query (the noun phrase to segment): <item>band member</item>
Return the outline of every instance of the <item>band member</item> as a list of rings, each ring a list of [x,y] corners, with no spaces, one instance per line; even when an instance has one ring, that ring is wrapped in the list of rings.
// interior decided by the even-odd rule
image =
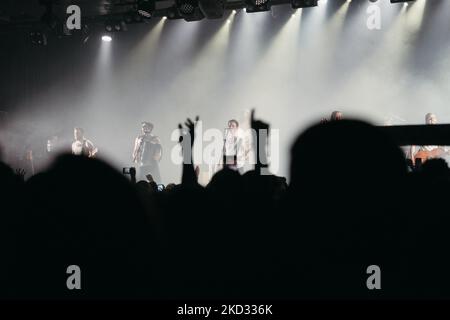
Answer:
[[[436,146],[419,146],[418,148],[415,146],[411,146],[409,154],[411,160],[413,164],[416,164],[417,159],[421,159],[422,163],[431,158],[437,158],[442,156],[448,153],[448,148],[444,147]],[[437,124],[437,118],[435,114],[431,113],[427,113],[425,117],[425,124],[429,125],[433,125]],[[418,150],[416,153],[416,148]]]
[[[238,139],[237,132],[239,125],[237,120],[232,119],[228,121],[228,126],[225,130],[224,143],[224,162],[229,165],[237,165],[237,159]]]
[[[217,172],[221,170],[225,166],[232,169],[237,170],[242,174],[246,171],[252,170],[254,164],[252,161],[250,151],[252,147],[251,143],[252,139],[249,116],[244,113],[244,123],[248,122],[243,131],[238,121],[234,119],[229,120],[224,131],[224,141],[221,156],[215,160],[218,162],[214,164],[210,164],[208,173],[210,178]],[[249,119],[245,119],[246,116]],[[248,166],[244,165],[248,164]]]
[[[74,130],[74,140],[72,144],[72,154],[86,156],[91,158],[96,156],[98,149],[94,146],[92,142],[84,137],[84,131],[83,129],[79,127],[75,127]]]
[[[158,137],[151,134],[154,126],[151,122],[142,122],[142,126],[141,133],[135,140],[134,148],[132,156],[133,158],[133,162],[138,165],[138,180],[144,180],[146,175],[151,174],[153,178],[156,183],[161,183],[161,179],[159,166],[159,162],[162,156],[162,147],[160,141]]]
[[[330,121],[335,121],[342,120],[343,118],[343,113],[340,111],[333,111],[330,118]]]
[[[224,135],[224,141],[223,145],[222,158],[219,164],[216,168],[216,171],[220,170],[222,167],[227,166],[227,167],[235,170],[239,170],[239,172],[243,173],[244,166],[245,162],[245,142],[243,132],[239,127],[239,123],[236,119],[232,119],[228,121],[228,126],[225,130]]]
[[[330,121],[335,121],[342,120],[343,118],[343,113],[340,111],[333,111],[331,114],[330,119],[323,118],[321,119],[321,123],[326,123]]]
[[[239,124],[237,120],[233,119],[228,121],[228,126],[225,130],[224,140],[223,155],[223,163],[227,166],[233,169],[238,169],[241,161],[237,162],[239,157],[239,161],[241,157],[242,147],[242,140],[239,134]]]

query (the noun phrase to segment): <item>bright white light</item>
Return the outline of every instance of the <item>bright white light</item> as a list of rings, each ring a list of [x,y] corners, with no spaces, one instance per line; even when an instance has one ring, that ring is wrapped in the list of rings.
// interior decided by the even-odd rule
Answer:
[[[232,14],[236,14],[237,13],[236,10],[232,10]]]
[[[407,7],[408,5],[408,3],[406,1],[404,4],[404,7]]]
[[[231,20],[229,19],[227,19],[227,23],[231,23]]]
[[[167,18],[168,17],[164,16],[163,15],[162,20],[166,20]]]
[[[413,34],[417,32],[421,29],[423,22],[426,5],[426,0],[418,0],[411,4],[409,9],[407,10],[406,17],[406,21],[408,30]]]
[[[112,37],[107,35],[103,35],[102,37],[102,41],[106,42],[110,42],[112,41]]]

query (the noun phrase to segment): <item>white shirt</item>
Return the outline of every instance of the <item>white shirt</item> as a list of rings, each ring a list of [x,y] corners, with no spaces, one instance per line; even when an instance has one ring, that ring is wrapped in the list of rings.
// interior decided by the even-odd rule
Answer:
[[[95,148],[92,142],[86,139],[81,140],[83,141],[77,140],[72,143],[72,154],[76,155],[80,155],[91,156],[91,155],[95,150]]]

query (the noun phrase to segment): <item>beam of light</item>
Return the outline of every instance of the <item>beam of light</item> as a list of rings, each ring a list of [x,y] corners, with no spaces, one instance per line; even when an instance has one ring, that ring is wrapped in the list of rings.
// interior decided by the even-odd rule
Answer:
[[[302,38],[299,38],[302,44],[308,47],[310,46],[313,47],[319,43],[320,43],[320,37],[317,36],[317,30],[322,30],[327,18],[326,16],[327,10],[327,2],[323,0],[318,2],[318,7],[308,8],[303,9],[304,18],[304,22],[306,22],[301,25],[305,28],[302,33]]]
[[[303,9],[297,9],[290,17],[285,20],[284,24],[272,38],[267,51],[262,56],[258,58],[256,66],[254,68],[254,81],[260,82],[260,72],[266,73],[270,71],[266,69],[274,67],[280,71],[283,69],[285,72],[292,69],[291,68],[293,62],[294,64],[297,58],[296,49],[296,42],[294,41],[300,30],[299,25],[301,24]],[[274,69],[274,76],[278,73]]]
[[[147,27],[151,27],[145,34],[120,62],[116,72],[116,79],[121,79],[118,81],[118,90],[126,90],[129,96],[133,96],[140,104],[151,99],[150,95],[154,92],[149,80],[149,75],[154,76],[158,53],[162,50],[161,45],[161,38],[164,31],[165,36],[171,36],[170,32],[166,32],[167,19],[163,17],[153,25]],[[178,21],[170,21],[175,23],[174,29],[179,28]],[[174,31],[172,28],[170,31]],[[120,41],[114,41],[117,43]]]
[[[386,99],[390,98],[394,101],[399,101],[399,96],[403,95],[407,96],[409,94],[403,91],[406,86],[400,85],[404,79],[404,59],[410,49],[405,34],[406,7],[401,6],[399,11],[395,6],[381,8],[382,12],[389,10],[397,14],[390,26],[382,14],[382,21],[381,30],[366,31],[367,37],[376,37],[378,41],[371,50],[367,50],[363,58],[353,64],[352,69],[345,73],[334,95],[330,95],[330,101],[335,101],[338,103],[347,99],[350,91],[354,93],[353,101],[359,101],[359,114],[365,107],[366,115],[371,114],[375,119],[378,114],[383,112],[383,108],[387,108],[391,107],[390,103]],[[376,32],[384,32],[380,38]],[[398,86],[392,86],[393,83],[398,83]],[[370,41],[366,45],[370,46]],[[399,104],[398,108],[403,108]],[[353,90],[357,87],[359,90]],[[379,75],[383,75],[381,79]],[[375,94],[378,92],[382,94]]]
[[[346,79],[352,79],[354,73],[361,74],[365,69],[369,60],[373,60],[375,55],[385,51],[386,47],[386,43],[401,43],[401,39],[397,38],[402,22],[402,13],[406,11],[403,6],[391,6],[390,1],[371,3],[367,1],[367,4],[358,6],[356,12],[349,17],[350,20],[347,29],[351,31],[351,34],[345,33],[341,42],[346,42],[346,45],[341,49],[349,55],[353,54],[355,48],[360,51],[363,49],[367,52],[356,61],[351,62],[351,69],[347,70]],[[374,10],[369,10],[372,6],[375,10],[377,6],[381,16],[381,29],[369,30],[367,24],[369,18],[374,14]],[[341,81],[337,86],[344,86],[346,81]],[[370,47],[377,46],[368,50],[364,49],[368,44]],[[358,38],[356,43],[354,38]],[[376,41],[372,41],[374,37]]]
[[[105,66],[109,66],[111,58],[112,45],[111,40],[112,42],[112,38],[109,36],[102,36],[102,40],[100,46],[100,50],[98,60],[99,71],[105,72]]]
[[[321,39],[319,46],[327,49],[325,50],[320,50],[319,53],[321,56],[322,65],[323,65],[322,71],[326,73],[331,64],[335,63],[335,54],[339,47],[341,38],[340,38],[343,28],[348,12],[351,1],[344,1],[338,9],[333,15],[326,23],[323,33],[323,36],[319,38]]]
[[[303,9],[297,9],[294,15],[288,16],[276,34],[272,36],[270,44],[267,45],[267,50],[262,54],[253,48],[254,56],[251,70],[242,76],[235,85],[237,88],[236,93],[233,97],[233,105],[246,106],[253,104],[257,101],[264,102],[263,106],[259,105],[258,107],[263,109],[267,106],[267,111],[271,117],[276,116],[276,112],[268,106],[275,106],[280,104],[280,97],[284,96],[287,91],[296,92],[298,85],[295,80],[298,76],[299,72],[297,67],[301,58],[296,39],[299,35],[300,31],[299,25],[300,25],[303,13]],[[269,41],[264,37],[258,41]],[[239,87],[244,88],[246,90],[239,89]],[[267,23],[271,23],[270,19]]]
[[[423,22],[426,5],[427,0],[416,0],[408,9],[407,13],[405,14],[407,15],[406,19],[407,27],[411,33],[415,33],[419,31],[421,29]]]
[[[247,79],[253,75],[257,69],[258,59],[260,52],[261,44],[268,39],[265,33],[266,25],[271,23],[273,19],[270,12],[266,12],[255,14],[246,14],[245,10],[241,10],[236,18],[237,20],[232,25],[230,32],[230,40],[233,46],[228,48],[226,67],[228,69],[226,83],[226,90],[233,93],[226,96],[227,100],[228,110],[217,110],[218,117],[229,117],[234,111],[241,110],[243,106],[253,105],[254,101],[252,102],[243,101],[242,96],[247,94],[246,85]]]
[[[221,80],[225,72],[224,68],[224,64],[229,38],[230,26],[233,20],[232,15],[227,18],[221,21],[221,26],[203,47],[195,56],[193,61],[187,61],[183,70],[175,76],[167,90],[167,95],[177,95],[181,96],[180,92],[184,92],[188,94],[183,95],[183,105],[199,105],[205,98],[213,94],[214,90],[219,88],[218,84]],[[186,39],[183,41],[191,41],[191,39]],[[196,84],[201,83],[203,84],[200,86]],[[210,24],[215,22],[206,22]]]
[[[432,20],[427,22],[427,27],[423,36],[424,45],[428,47],[427,58],[430,62],[430,66],[436,73],[436,80],[432,85],[440,92],[449,92],[448,88],[450,87],[450,74],[448,71],[450,68],[450,44],[448,41],[448,35],[444,30],[450,30],[450,6],[448,1],[439,1],[433,9],[432,12]],[[439,49],[436,50],[435,46],[432,45],[434,41],[440,41]],[[445,95],[440,94],[440,99],[446,100]],[[449,113],[448,108],[444,111],[443,109],[440,113]],[[448,97],[446,103],[448,106]]]
[[[345,1],[334,14],[327,24],[326,28],[332,31],[336,31],[336,33],[340,33],[344,24],[345,20],[347,16],[349,7],[351,2],[352,1]]]
[[[161,35],[166,21],[165,17],[163,17],[151,28],[144,38],[140,40],[136,47],[131,50],[123,63],[122,67],[127,69],[131,67],[137,68],[136,71],[140,70],[143,65],[156,54]]]
[[[379,47],[373,51],[372,57],[368,56],[368,63],[370,64],[375,63],[374,68],[378,63],[378,61],[389,61],[389,65],[395,68],[401,68],[408,52],[414,48],[410,47],[412,39],[410,34],[407,31],[407,7],[403,6],[402,7],[393,24],[386,31],[386,35],[383,39]]]
[[[393,24],[389,26],[382,25],[381,29],[385,32],[379,46],[375,48],[365,55],[365,59],[359,64],[362,66],[361,71],[363,71],[364,67],[375,68],[379,68],[383,66],[380,61],[384,62],[389,61],[389,65],[397,68],[402,65],[402,61],[410,48],[406,45],[409,39],[406,36],[405,31],[406,15],[407,9],[403,5],[394,20]],[[393,70],[387,70],[388,73]],[[366,70],[363,72],[371,72]],[[376,32],[375,30],[370,32]]]
[[[228,73],[225,67],[225,62],[229,40],[230,28],[234,19],[235,13],[231,13],[221,21],[209,21],[205,23],[220,23],[220,26],[207,42],[195,55],[192,61],[187,60],[183,69],[172,80],[167,90],[167,96],[181,97],[180,105],[183,105],[189,114],[192,106],[196,113],[203,108],[205,103],[210,104],[212,107],[218,103],[213,97],[220,94],[222,83],[227,80],[222,78]],[[199,144],[194,144],[193,157],[194,164],[199,164],[203,152],[201,143]],[[204,22],[199,22],[203,27],[207,27]],[[192,41],[192,39],[185,39],[185,41]]]

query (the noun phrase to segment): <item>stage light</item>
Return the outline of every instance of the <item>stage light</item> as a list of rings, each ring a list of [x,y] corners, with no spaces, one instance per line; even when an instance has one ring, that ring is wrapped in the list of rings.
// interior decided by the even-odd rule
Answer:
[[[248,13],[261,12],[268,11],[270,10],[271,6],[270,0],[246,0],[246,12]]]
[[[207,19],[218,19],[223,17],[225,5],[225,1],[223,0],[199,0],[198,5],[199,3],[199,7]]]
[[[292,0],[291,5],[292,9],[305,8],[318,6],[318,0]]]
[[[46,34],[41,31],[31,31],[30,34],[30,39],[32,44],[36,45],[43,46],[47,45],[47,38]]]
[[[123,19],[123,20],[126,24],[141,23],[143,19],[143,18],[139,13],[135,12],[131,12],[124,14]]]
[[[165,16],[170,20],[181,19],[183,18],[178,11],[177,7],[175,6],[173,6],[168,8],[167,7]]]
[[[155,9],[155,4],[153,0],[140,0],[139,2],[138,0],[137,11],[141,16],[142,16],[146,18],[151,18],[153,13]]]
[[[416,1],[414,0],[390,0],[392,4],[393,3],[405,3],[405,5],[409,5],[408,4],[407,2]]]
[[[198,0],[177,0],[176,5],[179,15],[187,21],[197,21],[202,20],[205,16],[201,9],[200,9]]]
[[[183,2],[179,7],[180,13],[183,15],[189,15],[193,13],[195,9],[195,6],[188,2]]]
[[[107,35],[103,35],[102,37],[102,41],[106,42],[110,42],[112,41],[112,37]]]
[[[115,32],[126,31],[127,29],[125,21],[117,20],[107,20],[105,23],[105,30],[108,32]]]

